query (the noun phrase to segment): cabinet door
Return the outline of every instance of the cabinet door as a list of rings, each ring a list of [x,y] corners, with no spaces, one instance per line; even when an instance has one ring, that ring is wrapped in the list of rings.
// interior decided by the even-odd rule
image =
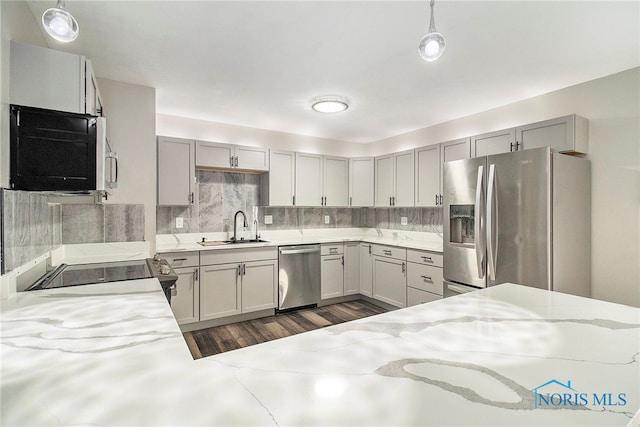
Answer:
[[[402,308],[406,306],[406,261],[374,256],[373,259],[373,296],[374,298],[392,305]]]
[[[375,158],[375,206],[385,207],[386,206],[391,206],[391,202],[394,192],[394,158],[393,154],[388,154],[390,155],[380,156]]]
[[[194,141],[174,138],[159,137],[157,159],[158,205],[174,205],[179,206],[192,204],[194,200],[195,174],[194,147]]]
[[[349,163],[349,205],[357,207],[369,207],[374,205],[374,160],[371,156],[367,158],[350,158]]]
[[[296,197],[296,206],[320,206],[323,197],[322,190],[322,156],[318,155],[303,153],[296,153],[295,193]]]
[[[323,180],[323,186],[324,206],[340,207],[344,207],[348,206],[348,169],[349,163],[347,158],[337,157],[328,157],[323,157],[323,170],[322,174]]]
[[[345,243],[344,250],[344,295],[359,294],[360,284],[359,276],[360,270],[359,260],[360,256],[360,242],[351,242]]]
[[[513,128],[503,130],[479,135],[471,137],[471,157],[478,157],[508,152],[515,151],[515,129]]]
[[[410,150],[405,152],[395,154],[394,159],[394,169],[395,173],[394,188],[394,194],[393,206],[414,206],[414,183],[415,178],[414,173],[414,150]]]
[[[518,150],[537,148],[548,146],[560,152],[570,152],[587,153],[588,143],[588,122],[584,118],[574,115],[571,115],[515,128],[516,130],[516,141],[519,143]]]
[[[241,294],[242,312],[244,313],[274,308],[276,305],[277,261],[272,260],[266,261],[257,261],[244,263],[242,269],[242,290]]]
[[[409,287],[407,289],[407,307],[412,306],[429,302],[439,300],[443,298],[442,296],[421,290]]]
[[[174,270],[178,278],[176,285],[176,291],[171,300],[171,307],[178,324],[185,324],[199,321],[199,292],[198,267],[174,268]]]
[[[10,80],[9,103],[17,105],[34,107],[74,113],[85,114],[85,74],[86,70],[85,57],[57,50],[10,41],[10,51],[9,72],[6,74]]]
[[[325,299],[337,297],[344,295],[344,255],[328,255],[321,257],[321,299]]]
[[[440,144],[420,148],[415,150],[415,206],[435,206],[439,205],[440,183]]]
[[[225,264],[206,266],[200,267],[200,320],[202,321],[224,317],[241,313],[240,275],[239,277],[240,262],[239,263]]]
[[[235,146],[235,154],[237,161],[236,167],[240,169],[260,171],[269,171],[269,154],[268,149],[256,147],[244,146]]]
[[[360,256],[359,259],[359,280],[360,294],[370,297],[373,297],[373,268],[372,249],[372,245],[368,243],[361,243],[359,247]]]
[[[196,166],[200,167],[217,168],[230,168],[235,164],[232,164],[232,159],[234,156],[234,146],[229,144],[219,143],[214,142],[196,141]]]
[[[268,187],[269,201],[269,206],[293,206],[295,182],[295,153],[287,151],[270,150],[270,160],[269,183]]]
[[[104,116],[102,106],[102,102],[97,83],[97,80],[90,60],[85,60],[85,110],[86,114],[90,114],[96,116]]]
[[[465,138],[446,142],[441,144],[441,162],[443,163],[449,161],[459,160],[463,159],[467,159],[471,157],[471,142],[470,138]]]

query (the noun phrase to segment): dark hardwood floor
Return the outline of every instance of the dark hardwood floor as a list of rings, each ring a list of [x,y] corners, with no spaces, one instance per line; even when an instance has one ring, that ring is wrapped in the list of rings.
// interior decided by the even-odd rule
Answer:
[[[288,313],[247,321],[184,333],[184,337],[194,358],[197,359],[252,345],[317,329],[386,312],[387,310],[361,300],[357,300],[316,308],[304,309]]]

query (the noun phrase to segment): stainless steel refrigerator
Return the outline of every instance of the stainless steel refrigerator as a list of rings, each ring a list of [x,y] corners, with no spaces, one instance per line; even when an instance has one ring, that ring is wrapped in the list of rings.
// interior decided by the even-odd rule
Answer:
[[[590,164],[588,160],[552,152],[549,148],[542,148],[448,162],[444,164],[443,183],[444,232],[443,237],[445,292],[447,296],[508,282],[583,296],[590,296],[591,219],[590,210],[591,199]]]

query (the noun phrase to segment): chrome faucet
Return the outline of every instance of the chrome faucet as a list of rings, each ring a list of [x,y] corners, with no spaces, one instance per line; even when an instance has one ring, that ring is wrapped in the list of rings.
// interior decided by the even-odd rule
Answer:
[[[260,235],[258,231],[258,223],[257,218],[255,221],[254,219],[255,229],[255,239],[257,242],[260,238]]]
[[[235,213],[234,218],[234,231],[233,236],[231,240],[236,241],[237,240],[236,236],[237,224],[237,220],[238,214],[242,214],[243,218],[243,227],[248,227],[245,213],[241,210],[240,210]]]

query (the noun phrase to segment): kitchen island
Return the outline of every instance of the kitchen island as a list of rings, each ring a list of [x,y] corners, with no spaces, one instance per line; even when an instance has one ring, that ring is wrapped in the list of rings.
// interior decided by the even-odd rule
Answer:
[[[156,279],[133,281],[21,293],[14,298],[0,302],[2,313],[1,362],[1,425],[48,425],[402,425],[627,425],[640,406],[640,309],[510,284],[400,310],[193,361]]]

